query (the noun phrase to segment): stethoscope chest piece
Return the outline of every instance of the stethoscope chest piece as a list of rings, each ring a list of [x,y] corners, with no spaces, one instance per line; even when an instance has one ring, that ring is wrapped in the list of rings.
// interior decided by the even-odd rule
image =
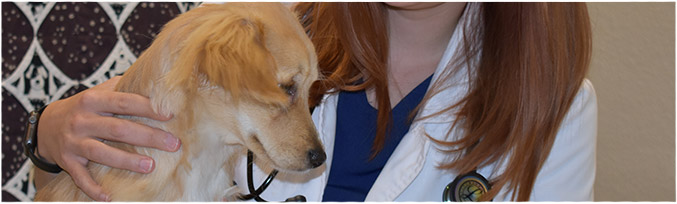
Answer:
[[[466,174],[457,176],[452,182],[445,187],[443,194],[443,201],[446,202],[473,201],[479,201],[480,197],[488,192],[491,186],[487,179],[475,171],[473,171]]]

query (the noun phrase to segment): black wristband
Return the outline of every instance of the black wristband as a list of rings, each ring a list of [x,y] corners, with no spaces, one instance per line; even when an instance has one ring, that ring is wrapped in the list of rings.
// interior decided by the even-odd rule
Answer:
[[[37,135],[37,129],[40,116],[47,106],[46,105],[41,108],[31,111],[29,118],[26,125],[26,132],[23,144],[25,154],[32,162],[35,166],[45,171],[52,173],[59,173],[63,169],[56,164],[52,164],[46,161],[34,153],[37,147],[38,138]]]

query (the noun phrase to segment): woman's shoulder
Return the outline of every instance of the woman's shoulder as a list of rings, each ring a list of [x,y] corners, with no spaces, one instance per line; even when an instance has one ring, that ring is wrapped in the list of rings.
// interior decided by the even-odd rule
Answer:
[[[595,92],[592,82],[589,79],[585,78],[582,83],[580,88],[579,89],[579,93],[577,94],[577,98],[580,97],[588,99],[596,99]]]
[[[579,116],[585,112],[593,112],[596,114],[584,114],[585,115],[592,116],[592,115],[596,116],[597,108],[597,102],[596,93],[594,87],[592,83],[589,79],[584,79],[581,84],[577,94],[575,96],[574,100],[571,105],[567,114],[565,121],[569,120],[574,119],[575,116]]]

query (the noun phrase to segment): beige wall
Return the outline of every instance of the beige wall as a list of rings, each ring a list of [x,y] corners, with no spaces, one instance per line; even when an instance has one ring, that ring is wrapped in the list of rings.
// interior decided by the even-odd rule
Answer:
[[[593,55],[589,77],[593,83],[597,92],[599,111],[597,155],[597,175],[595,189],[595,200],[600,201],[675,201],[675,3],[588,3],[593,33]]]

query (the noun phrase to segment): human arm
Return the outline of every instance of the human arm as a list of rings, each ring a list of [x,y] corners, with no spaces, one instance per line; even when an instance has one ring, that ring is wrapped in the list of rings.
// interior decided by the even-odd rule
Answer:
[[[94,181],[86,168],[86,164],[91,161],[116,168],[124,169],[141,173],[150,173],[154,167],[154,161],[150,157],[131,153],[111,147],[103,143],[102,140],[107,140],[154,148],[167,151],[177,151],[180,145],[180,141],[169,133],[161,130],[111,116],[115,114],[140,116],[162,121],[168,121],[172,116],[163,116],[153,112],[148,98],[136,94],[116,92],[113,88],[122,77],[115,77],[110,80],[70,97],[49,104],[40,117],[38,127],[38,142],[37,151],[40,157],[49,162],[58,164],[62,168],[67,171],[77,185],[90,197],[99,201],[107,201],[108,196],[98,184]],[[36,188],[39,189],[56,175],[40,170],[36,170]]]

